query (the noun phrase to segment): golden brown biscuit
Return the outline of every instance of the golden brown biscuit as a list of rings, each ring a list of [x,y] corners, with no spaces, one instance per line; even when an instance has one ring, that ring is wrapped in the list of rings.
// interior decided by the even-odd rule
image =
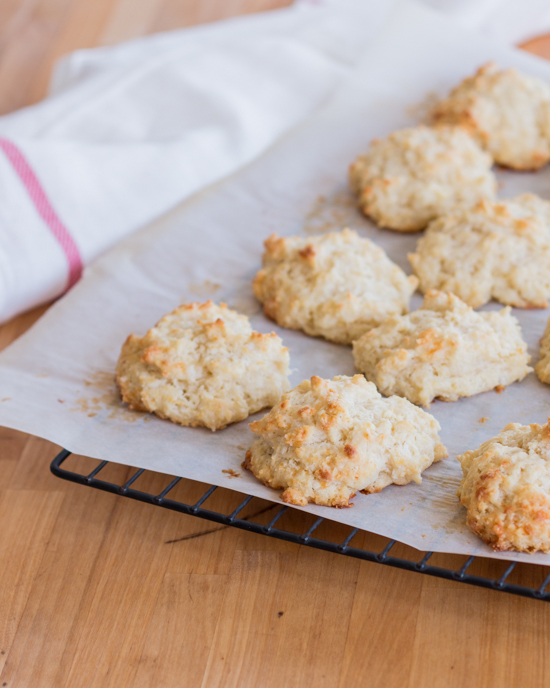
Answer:
[[[467,523],[471,530],[496,551],[514,550],[523,552],[550,551],[550,428],[548,423],[544,425],[535,424],[527,425],[511,423],[495,437],[482,444],[477,450],[468,451],[458,457],[463,471],[463,477],[458,493],[461,503],[467,510]]]
[[[457,211],[434,220],[418,243],[415,253],[409,255],[409,260],[420,281],[420,289],[425,292],[431,289],[453,292],[472,307],[479,307],[492,298],[504,304],[519,307],[547,307],[550,296],[550,203],[532,194],[525,194],[495,203],[482,201],[472,210]]]
[[[329,381],[316,376],[304,381],[283,396],[280,402],[262,419],[251,424],[251,429],[259,436],[248,451],[243,465],[267,486],[284,490],[282,500],[303,506],[309,502],[328,506],[345,507],[357,491],[378,492],[391,483],[403,485],[412,481],[420,483],[422,471],[448,454],[438,438],[439,424],[432,416],[400,397],[382,398],[373,384],[360,375],[352,377],[338,376]]]
[[[203,426],[215,430],[244,419],[250,414],[273,405],[289,386],[288,379],[289,353],[276,333],[262,334],[252,330],[247,317],[227,308],[226,304],[216,305],[210,302],[184,304],[164,317],[144,336],[130,335],[124,344],[117,364],[116,377],[124,401],[136,410],[152,412],[182,425]]]
[[[405,316],[394,316],[353,343],[353,353],[356,367],[386,395],[399,394],[414,403],[426,406],[435,398],[451,401],[510,384],[525,377],[533,369],[528,366],[530,358],[517,320],[512,316],[509,307],[500,311],[476,312],[453,294],[434,291],[429,291],[421,308]]]
[[[368,152],[360,157],[351,165],[349,175],[350,186],[357,196],[360,209],[381,226],[404,232],[421,230],[436,217],[450,212],[457,206],[470,207],[481,199],[494,200],[496,193],[496,180],[491,170],[492,160],[462,128],[445,126],[433,127],[420,126],[397,131],[385,138],[372,141]]]
[[[437,105],[434,112],[434,121],[464,126],[491,155],[496,163],[520,170],[536,170],[550,161],[550,86],[540,79],[523,74],[514,69],[501,70],[492,62],[479,69],[476,73],[459,84],[448,97]]]
[[[388,316],[407,312],[410,298],[417,285],[416,277],[407,277],[403,271],[388,258],[384,251],[370,240],[359,237],[356,232],[346,229],[341,232],[330,233],[321,236],[281,238],[274,234],[265,241],[266,252],[263,257],[263,267],[258,273],[253,283],[254,294],[263,305],[266,315],[285,327],[302,330],[308,334],[322,337],[339,343],[348,344],[369,329],[378,325]]]

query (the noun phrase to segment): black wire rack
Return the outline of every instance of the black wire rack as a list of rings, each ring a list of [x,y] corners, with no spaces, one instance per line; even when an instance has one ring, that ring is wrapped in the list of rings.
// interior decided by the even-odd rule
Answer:
[[[379,552],[351,545],[352,540],[365,531],[345,526],[349,531],[344,539],[337,542],[313,536],[326,519],[319,517],[301,533],[276,527],[286,513],[304,514],[275,503],[259,511],[250,510],[251,514],[243,515],[255,497],[247,496],[228,514],[205,508],[206,501],[211,500],[216,491],[225,489],[210,485],[193,504],[173,499],[168,496],[180,482],[195,483],[184,478],[164,476],[169,482],[160,492],[156,493],[136,489],[132,486],[147,473],[154,473],[145,469],[136,469],[128,480],[121,483],[106,480],[96,477],[112,463],[103,459],[89,473],[77,472],[61,467],[71,455],[70,451],[62,450],[51,463],[51,471],[56,477],[69,481],[217,523],[289,542],[388,566],[522,596],[544,601],[550,601],[550,592],[545,591],[550,581],[550,568],[512,562],[505,562],[470,556],[455,569],[429,564],[434,552],[422,552],[408,548],[411,554],[416,552],[417,558],[406,558],[392,555],[392,551],[397,542],[387,538],[378,538],[384,543]],[[543,580],[538,586],[532,587],[512,581],[514,574],[518,577],[522,568],[536,569],[536,577]],[[489,563],[493,576],[485,576],[472,573],[478,562]],[[259,523],[252,519],[273,509],[274,514],[267,523]]]

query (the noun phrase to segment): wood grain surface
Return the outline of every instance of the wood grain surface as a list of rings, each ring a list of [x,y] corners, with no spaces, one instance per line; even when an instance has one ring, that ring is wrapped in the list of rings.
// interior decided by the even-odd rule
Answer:
[[[59,449],[46,441],[0,428],[0,686],[14,688],[144,687],[151,688],[268,688],[274,686],[345,688],[364,687],[540,687],[550,685],[548,646],[550,611],[548,604],[354,560],[228,528],[58,480],[49,474],[49,464]],[[148,33],[290,4],[284,0],[0,0],[0,114],[34,102],[43,97],[53,61],[62,54],[78,48],[111,43]],[[28,328],[46,308],[23,315],[0,329],[0,347],[4,347]],[[515,579],[526,585],[541,584],[541,568],[525,565]],[[550,57],[550,40],[537,38],[526,47],[539,54]],[[179,484],[177,497],[193,499],[200,492],[200,484]],[[220,489],[214,507],[232,509],[236,496]],[[497,575],[504,569],[500,562],[479,562],[478,573]],[[130,469],[112,465],[108,469],[114,479],[124,480]],[[162,489],[163,476],[151,475],[144,489]],[[435,564],[457,566],[457,557],[434,555]],[[286,526],[300,527],[304,515],[291,511]],[[84,467],[88,459],[76,457],[73,465]]]

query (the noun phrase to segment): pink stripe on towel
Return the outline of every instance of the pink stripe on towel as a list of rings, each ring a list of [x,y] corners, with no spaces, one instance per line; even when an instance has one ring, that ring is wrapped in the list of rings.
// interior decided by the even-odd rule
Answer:
[[[44,221],[63,250],[67,259],[69,271],[67,289],[71,287],[80,279],[83,268],[83,262],[78,248],[71,235],[58,216],[49,201],[40,182],[22,153],[16,145],[6,139],[0,138],[0,146],[25,187],[39,214]]]

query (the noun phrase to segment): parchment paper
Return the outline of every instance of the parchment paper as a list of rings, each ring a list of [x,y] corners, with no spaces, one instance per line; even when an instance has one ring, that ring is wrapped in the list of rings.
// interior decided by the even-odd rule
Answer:
[[[323,232],[349,226],[376,240],[401,267],[411,272],[405,254],[414,248],[418,235],[402,235],[374,227],[356,212],[346,182],[348,165],[374,138],[419,121],[419,103],[435,92],[443,92],[489,59],[550,79],[550,65],[458,29],[427,9],[403,3],[353,76],[325,109],[245,170],[201,194],[123,244],[93,266],[71,292],[48,311],[34,327],[0,356],[0,423],[48,439],[76,453],[198,480],[276,501],[281,494],[262,485],[240,465],[253,437],[246,421],[215,433],[202,429],[183,428],[149,415],[131,412],[120,403],[113,381],[113,372],[122,342],[130,332],[142,334],[162,316],[185,300],[221,300],[251,317],[253,327],[264,332],[276,330],[290,349],[293,385],[314,374],[324,377],[355,373],[350,349],[277,327],[263,316],[251,292],[251,281],[260,264],[263,240],[273,231],[283,234]],[[425,471],[422,485],[390,486],[377,495],[356,495],[353,508],[338,510],[310,505],[304,510],[401,541],[418,549],[515,559],[550,565],[550,555],[495,554],[466,528],[464,512],[455,494],[461,473],[456,455],[485,441],[511,422],[545,422],[550,408],[550,390],[532,374],[499,394],[493,391],[451,403],[435,402],[430,410],[442,425],[441,435],[450,457]],[[502,198],[527,190],[549,197],[550,169],[535,174],[499,172]],[[515,309],[535,363],[548,311]],[[239,479],[230,479],[223,469],[239,472]],[[420,306],[421,296],[415,295],[412,308]]]

